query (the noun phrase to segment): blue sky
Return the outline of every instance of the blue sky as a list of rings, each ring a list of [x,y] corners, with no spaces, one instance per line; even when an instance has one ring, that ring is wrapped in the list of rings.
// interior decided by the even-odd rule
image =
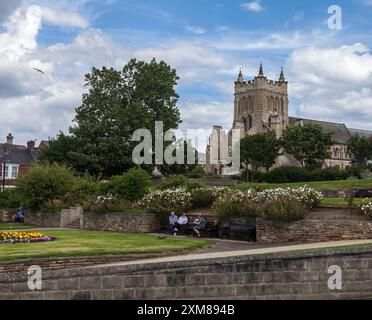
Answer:
[[[283,65],[290,85],[290,114],[305,117],[345,123],[352,127],[372,129],[372,43],[371,32],[372,0],[314,1],[301,0],[221,1],[203,0],[176,1],[164,0],[102,0],[0,0],[0,104],[0,135],[4,137],[11,131],[20,144],[29,139],[45,139],[69,128],[74,115],[74,109],[80,104],[85,75],[92,67],[111,66],[119,69],[132,57],[149,61],[153,57],[164,60],[176,68],[181,78],[177,89],[181,96],[179,104],[184,122],[183,128],[210,128],[215,124],[230,128],[233,120],[233,90],[238,71],[242,66],[246,79],[254,77],[262,60],[268,78],[277,78]],[[342,8],[342,30],[329,30],[328,25],[328,8],[333,4]],[[33,71],[34,66],[46,71],[47,76],[43,77]]]

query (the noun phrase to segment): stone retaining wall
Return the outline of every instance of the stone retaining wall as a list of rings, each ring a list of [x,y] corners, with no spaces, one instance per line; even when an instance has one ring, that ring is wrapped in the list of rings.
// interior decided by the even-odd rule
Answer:
[[[42,290],[33,292],[28,289],[26,273],[12,276],[0,275],[0,299],[93,300],[116,299],[116,300],[145,299],[218,299],[222,300],[235,299],[351,299],[372,297],[372,248],[367,249],[343,249],[324,251],[316,253],[299,253],[258,256],[243,256],[208,260],[173,262],[123,266],[99,267],[43,272]],[[328,272],[328,268],[336,264],[342,268],[342,290],[329,290],[328,281],[331,276]]]
[[[17,210],[15,209],[1,209],[0,212],[0,223],[11,223],[12,221],[13,216],[17,213]]]
[[[111,213],[105,214],[85,212],[83,220],[83,228],[88,230],[105,231],[119,232],[140,233],[150,233],[159,232],[160,226],[160,222],[158,217],[156,214],[146,213]]]
[[[57,228],[61,227],[61,212],[50,213],[32,212],[27,211],[25,215],[25,224],[27,225],[40,227],[44,227]]]
[[[258,219],[257,222],[257,242],[264,243],[274,243],[297,242],[309,243],[318,242],[323,242],[345,240],[372,239],[372,220],[304,220],[291,223],[277,223]]]

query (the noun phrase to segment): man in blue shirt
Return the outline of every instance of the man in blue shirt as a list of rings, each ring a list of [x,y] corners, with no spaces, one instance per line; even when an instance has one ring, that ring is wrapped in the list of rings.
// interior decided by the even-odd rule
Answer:
[[[172,211],[168,219],[168,230],[171,234],[176,235],[175,228],[176,230],[176,225],[178,218],[174,211]]]
[[[14,222],[17,223],[24,223],[25,211],[23,207],[21,207],[18,212],[14,219]]]

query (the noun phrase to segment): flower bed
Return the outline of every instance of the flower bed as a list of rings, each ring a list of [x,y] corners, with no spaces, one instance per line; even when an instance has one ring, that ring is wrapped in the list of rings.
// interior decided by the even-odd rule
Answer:
[[[47,236],[40,233],[32,232],[27,232],[23,231],[21,232],[0,232],[0,243],[29,243],[42,242],[53,241],[57,239],[54,237]]]

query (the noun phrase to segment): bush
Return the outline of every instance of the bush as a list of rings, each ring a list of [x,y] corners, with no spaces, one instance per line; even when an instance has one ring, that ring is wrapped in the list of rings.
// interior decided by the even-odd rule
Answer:
[[[20,174],[17,179],[17,185],[21,198],[22,203],[27,207],[33,209],[39,209],[43,203],[63,198],[68,192],[72,191],[73,186],[75,179],[74,175],[71,169],[65,166],[54,164],[49,164],[47,165],[36,165],[30,168],[29,172],[26,174]]]
[[[305,182],[312,181],[312,176],[309,170],[305,168],[292,166],[283,166],[285,167],[280,167],[273,170],[265,174],[263,178],[266,182],[271,183],[282,183],[301,182]]]
[[[186,189],[190,191],[195,190],[206,188],[206,185],[198,181],[194,180],[188,180],[184,186]]]
[[[121,197],[124,199],[131,201],[136,201],[140,199],[148,192],[150,185],[149,181],[150,177],[146,171],[142,169],[138,168],[134,168],[129,170],[128,172],[121,176],[117,176],[113,178],[110,184],[112,188],[112,192],[116,195]]]
[[[191,193],[183,188],[177,188],[179,189],[158,190],[151,193],[145,196],[139,203],[141,207],[150,209],[156,213],[169,213],[172,211],[179,213],[189,210],[192,206],[191,197]]]
[[[364,215],[365,214],[368,218],[372,218],[372,202],[369,202],[361,206],[361,209]]]
[[[191,178],[201,178],[206,175],[205,171],[201,165],[198,165],[193,168],[188,176]]]
[[[175,189],[185,187],[186,183],[187,185],[188,180],[186,177],[182,176],[174,175],[176,176],[171,176],[169,177],[163,182],[158,186],[159,191],[160,190]]]
[[[132,203],[130,201],[116,197],[110,194],[103,196],[96,197],[98,198],[92,203],[86,203],[84,206],[84,210],[97,213],[124,212],[130,211],[133,207]]]
[[[286,189],[279,188],[275,189],[268,189],[258,193],[252,190],[248,190],[249,197],[255,201],[259,203],[263,203],[278,199],[287,197],[288,198],[294,197],[304,206],[309,208],[313,208],[320,204],[323,195],[319,192],[314,189],[307,187],[309,186],[305,186],[297,189],[286,188]]]
[[[251,220],[256,218],[259,214],[260,209],[258,204],[253,201],[244,193],[237,190],[226,190],[226,192],[216,200],[213,206],[217,216],[218,222],[226,222],[234,218],[243,218]]]
[[[332,168],[319,169],[315,170],[311,173],[312,175],[312,180],[317,181],[330,181],[343,180],[347,179],[348,175],[346,171],[342,170],[338,167],[330,167]]]
[[[263,214],[263,219],[276,222],[282,222],[287,223],[295,221],[303,220],[308,211],[308,210],[304,205],[300,203],[296,197],[292,196],[280,196],[266,203],[264,207]]]
[[[91,201],[96,198],[101,194],[101,184],[92,178],[88,177],[81,178],[79,177],[75,177],[72,189],[65,197],[64,202],[69,206],[78,205],[82,205],[84,202]]]
[[[0,208],[7,209],[15,209],[21,207],[22,203],[21,202],[21,197],[19,193],[18,189],[5,189],[5,191],[1,192],[0,193]]]

